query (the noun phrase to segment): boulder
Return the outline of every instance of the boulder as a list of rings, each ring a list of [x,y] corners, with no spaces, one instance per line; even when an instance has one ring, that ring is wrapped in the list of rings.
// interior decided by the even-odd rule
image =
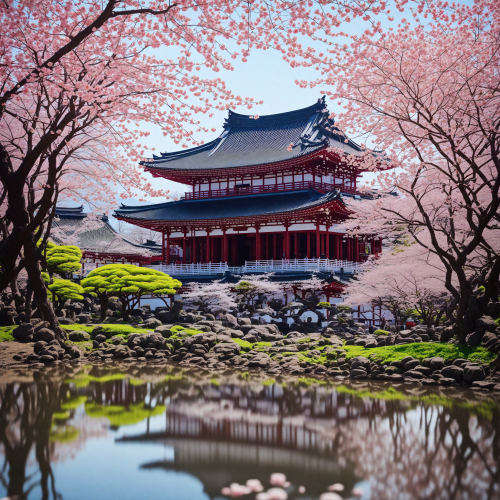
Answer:
[[[59,323],[62,325],[70,325],[76,323],[71,319],[66,317],[64,318],[59,318]]]
[[[47,343],[44,341],[39,341],[34,344],[34,351],[37,355],[38,354],[46,348]]]
[[[420,361],[415,359],[412,359],[403,364],[405,373],[406,372],[412,370],[418,366],[420,365]]]
[[[33,341],[34,331],[34,326],[30,323],[20,324],[13,332],[13,336],[17,341],[25,343]]]
[[[216,334],[212,332],[204,332],[206,333],[201,333],[191,336],[187,337],[184,341],[183,346],[189,350],[192,345],[200,344],[201,345],[207,346],[207,348],[211,348],[216,342]]]
[[[37,330],[34,336],[35,341],[41,340],[46,342],[50,342],[56,338],[56,337],[55,333],[51,330],[47,328],[42,328],[38,330]]]
[[[445,367],[445,362],[443,358],[439,357],[432,357],[434,358],[430,358],[428,363],[429,367],[432,371],[441,370]]]
[[[472,383],[476,381],[483,381],[485,378],[485,374],[483,369],[481,366],[469,365],[465,365],[463,372],[463,378],[465,382]]]
[[[416,359],[411,356],[405,356],[401,361],[401,365],[404,369],[406,364],[407,363]]]
[[[223,326],[231,328],[235,328],[238,324],[236,317],[230,314],[225,314],[220,317]]]
[[[426,377],[429,377],[432,373],[433,370],[431,368],[423,366],[416,366],[413,370],[413,371],[417,371],[421,373]]]
[[[86,332],[82,331],[77,330],[69,332],[68,336],[69,340],[73,341],[74,342],[78,342],[89,341],[90,339],[90,334]]]
[[[441,341],[439,342],[447,342],[453,338],[454,334],[453,327],[449,326],[448,326],[441,331],[439,340]]]
[[[450,378],[456,381],[460,381],[463,380],[463,375],[464,371],[463,368],[453,365],[449,366],[447,366],[441,370],[441,374],[446,378]]]
[[[171,311],[167,310],[161,310],[160,312],[156,313],[156,318],[163,324],[172,324],[175,320],[174,316]]]
[[[154,318],[150,318],[146,320],[141,324],[141,328],[154,330],[158,327],[162,327],[162,323],[163,322],[158,319]]]
[[[71,359],[77,359],[82,357],[83,356],[82,351],[75,346],[65,346],[65,353],[71,357]]]
[[[486,332],[495,332],[497,325],[494,319],[490,316],[483,316],[476,320],[476,333],[480,338],[479,342]]]
[[[500,340],[496,333],[488,332],[486,332],[483,337],[481,342],[485,347],[489,347],[489,346],[494,344],[499,340]]]
[[[39,357],[38,360],[43,363],[50,363],[56,360],[54,358],[53,356],[44,354]]]
[[[106,336],[102,334],[97,334],[96,336],[95,334],[94,340],[98,342],[99,344],[105,342],[106,340]]]
[[[351,372],[359,368],[363,369],[367,372],[371,371],[370,370],[370,361],[366,358],[362,356],[358,356],[358,357],[353,358],[351,365]]]
[[[251,367],[266,368],[270,365],[271,361],[271,359],[268,354],[260,352],[259,352],[250,360],[249,361],[248,366]]]
[[[410,370],[404,373],[404,378],[422,379],[424,378],[424,374],[419,371],[415,370]]]
[[[367,371],[361,367],[358,368],[352,369],[351,369],[350,373],[350,377],[353,378],[367,378],[368,376]]]
[[[215,346],[213,350],[216,353],[220,355],[229,356],[233,356],[239,354],[239,353],[241,349],[239,345],[233,342],[229,342],[227,343],[220,343]]]
[[[485,314],[493,318],[497,318],[500,317],[500,302],[491,302],[486,306],[485,310]]]

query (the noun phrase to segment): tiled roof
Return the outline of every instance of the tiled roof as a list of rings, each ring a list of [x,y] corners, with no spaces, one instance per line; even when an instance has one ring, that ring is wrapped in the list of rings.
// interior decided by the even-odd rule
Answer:
[[[216,198],[205,200],[183,200],[140,207],[123,205],[115,211],[115,216],[124,219],[166,221],[201,220],[207,220],[258,216],[303,210],[324,204],[335,199],[342,199],[338,189],[324,195],[314,189],[310,189],[290,192],[261,194],[224,198]]]
[[[285,113],[263,116],[257,119],[230,111],[224,126],[224,132],[216,139],[202,146],[171,153],[163,153],[159,156],[154,155],[153,161],[140,162],[143,166],[157,170],[179,170],[186,171],[224,169],[275,163],[302,157],[316,151],[330,147],[340,148],[350,154],[357,154],[362,150],[358,145],[344,137],[328,117],[328,112],[323,98],[313,105],[305,108]],[[289,151],[289,145],[293,143],[293,148]]]

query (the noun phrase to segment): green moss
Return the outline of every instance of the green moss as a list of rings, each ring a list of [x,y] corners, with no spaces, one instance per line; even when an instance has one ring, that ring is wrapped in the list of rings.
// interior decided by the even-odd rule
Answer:
[[[317,306],[321,308],[330,308],[331,306],[332,305],[328,302],[319,302]]]
[[[64,330],[71,331],[78,330],[80,331],[84,331],[90,334],[95,327],[93,324],[92,326],[77,324],[73,324],[71,325],[61,325],[61,326]]]
[[[210,384],[214,386],[219,387],[221,384],[219,380],[215,378],[211,378],[210,380]]]
[[[200,333],[204,333],[200,330],[198,330],[190,328],[186,328],[179,325],[177,325],[170,328],[170,329],[172,333],[177,333],[182,332],[187,334],[188,335],[194,335]]]
[[[308,337],[304,338],[299,339],[297,343],[300,344],[308,343],[312,342],[312,339]]]
[[[10,341],[14,341],[13,332],[17,325],[13,325],[13,326],[0,327],[0,342]]]
[[[164,405],[158,405],[154,408],[148,408],[144,403],[132,404],[127,407],[118,405],[113,405],[105,406],[94,403],[86,403],[85,408],[87,415],[93,418],[107,418],[113,428],[126,425],[134,425],[150,417],[160,415],[164,413],[166,409]]]
[[[247,341],[245,341],[241,339],[235,338],[233,338],[232,341],[238,344],[243,352],[247,352],[253,349],[253,344]]]
[[[458,345],[443,343],[415,343],[411,344],[407,344],[366,349],[361,346],[350,346],[344,345],[347,360],[359,356],[363,356],[384,363],[389,363],[393,361],[398,361],[407,356],[411,356],[422,361],[423,359],[433,357],[441,357],[445,360],[452,360],[462,358],[475,362],[484,363],[490,363],[496,356],[484,347],[476,346],[472,347],[465,345]]]
[[[87,401],[87,396],[80,396],[72,398],[71,398],[67,400],[62,404],[61,405],[61,409],[66,410],[73,410],[79,407],[79,406]]]
[[[374,331],[374,334],[377,335],[382,335],[386,336],[389,335],[389,332],[381,329],[378,329]]]
[[[79,435],[80,431],[74,427],[68,425],[61,428],[57,427],[51,430],[49,436],[49,442],[66,443],[71,442],[75,440]]]

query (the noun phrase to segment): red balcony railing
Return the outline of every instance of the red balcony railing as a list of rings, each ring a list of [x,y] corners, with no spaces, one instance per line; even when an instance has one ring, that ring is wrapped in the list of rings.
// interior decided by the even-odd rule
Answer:
[[[311,181],[301,181],[299,182],[290,182],[270,185],[252,186],[236,187],[213,190],[190,192],[186,192],[184,197],[186,200],[203,199],[221,197],[244,195],[277,192],[291,191],[303,189],[314,188],[321,192],[325,192],[330,191],[335,188],[339,188],[341,192],[354,194],[356,192],[355,188],[342,184],[330,184]]]

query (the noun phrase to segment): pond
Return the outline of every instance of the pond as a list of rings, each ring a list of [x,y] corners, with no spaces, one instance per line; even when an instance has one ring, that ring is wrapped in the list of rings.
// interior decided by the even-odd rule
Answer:
[[[286,489],[289,500],[317,500],[333,483],[342,483],[341,499],[352,498],[353,488],[361,499],[500,499],[500,395],[457,388],[433,388],[404,384],[392,387],[380,382],[324,382],[286,377],[271,380],[263,375],[233,372],[213,373],[183,370],[178,367],[103,367],[75,365],[37,371],[4,371],[0,377],[0,497],[81,500],[127,499],[200,500],[230,498],[220,492],[232,483],[244,484],[248,479],[258,479],[267,490],[271,473],[284,473],[290,484]],[[254,500],[256,492],[240,498]]]

